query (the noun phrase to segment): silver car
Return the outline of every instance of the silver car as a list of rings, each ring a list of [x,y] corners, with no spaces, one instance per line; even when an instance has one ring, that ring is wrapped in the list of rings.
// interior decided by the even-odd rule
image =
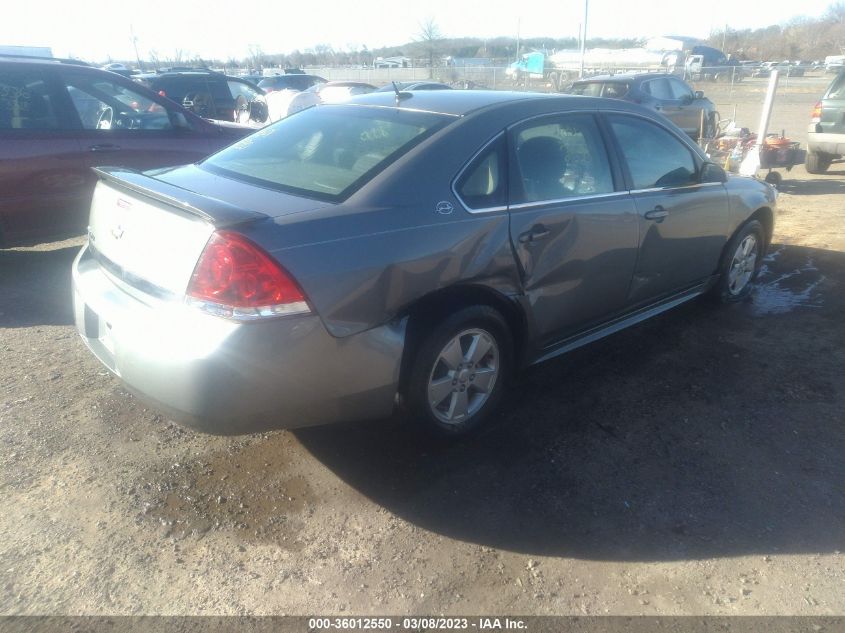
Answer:
[[[707,292],[725,302],[744,299],[771,238],[775,211],[775,190],[755,179],[726,176],[683,132],[661,116],[636,105],[607,99],[483,91],[429,91],[410,93],[372,93],[345,104],[319,105],[269,126],[198,164],[143,173],[102,167],[92,203],[88,241],[72,265],[77,328],[89,349],[131,389],[176,420],[206,432],[230,434],[385,416],[399,410],[426,429],[449,436],[468,432],[489,418],[514,372],[613,333]]]

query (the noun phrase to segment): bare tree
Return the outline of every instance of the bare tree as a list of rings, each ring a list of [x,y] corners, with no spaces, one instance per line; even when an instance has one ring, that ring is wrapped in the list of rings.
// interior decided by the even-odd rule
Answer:
[[[435,65],[435,57],[440,51],[443,38],[443,34],[433,17],[429,16],[424,22],[420,23],[420,31],[415,40],[422,45],[423,50],[428,58],[429,74],[433,78],[433,69]]]
[[[265,56],[262,47],[259,45],[248,45],[250,67],[254,70],[261,72],[265,63]]]

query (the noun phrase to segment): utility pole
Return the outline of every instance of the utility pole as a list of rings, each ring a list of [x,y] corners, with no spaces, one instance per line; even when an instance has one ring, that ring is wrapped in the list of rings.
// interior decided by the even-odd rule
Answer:
[[[520,58],[519,52],[520,48],[520,40],[521,22],[521,18],[518,18],[517,34],[516,45],[516,54],[515,61],[519,62]]]
[[[143,70],[143,66],[139,55],[137,41],[138,43],[138,39],[134,31],[134,26],[130,23],[130,34],[136,56],[136,60],[138,65],[139,70]]]
[[[579,78],[583,78],[585,67],[585,57],[587,33],[587,25],[589,6],[589,0],[585,0],[583,27],[581,34],[581,53]]]

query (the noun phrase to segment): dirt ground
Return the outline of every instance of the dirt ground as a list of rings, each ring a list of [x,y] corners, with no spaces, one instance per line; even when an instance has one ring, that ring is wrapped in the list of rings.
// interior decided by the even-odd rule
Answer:
[[[39,614],[845,614],[845,327],[845,166],[834,165],[826,176],[808,176],[801,167],[784,176],[774,243],[751,300],[725,309],[700,300],[529,371],[515,385],[495,425],[474,440],[443,447],[423,442],[388,420],[228,439],[201,435],[176,426],[129,395],[84,348],[72,325],[68,270],[80,239],[0,252],[0,535],[0,614]],[[773,116],[774,126],[804,142],[807,118],[825,80],[808,80],[783,91]],[[764,81],[713,98],[721,104],[732,98],[743,124],[756,129]]]

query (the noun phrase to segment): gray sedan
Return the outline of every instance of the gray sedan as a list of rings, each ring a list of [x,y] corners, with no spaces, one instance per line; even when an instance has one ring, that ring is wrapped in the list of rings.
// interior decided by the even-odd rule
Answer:
[[[679,128],[647,109],[616,100],[501,92],[429,91],[403,94],[373,93],[344,104],[319,105],[269,126],[195,165],[147,172],[102,167],[93,199],[88,241],[72,266],[77,327],[89,349],[133,390],[176,420],[207,432],[231,434],[391,415],[397,409],[426,429],[449,436],[468,432],[490,417],[514,372],[610,334],[706,293],[726,302],[744,299],[771,238],[775,211],[775,190],[754,179],[725,176]]]

